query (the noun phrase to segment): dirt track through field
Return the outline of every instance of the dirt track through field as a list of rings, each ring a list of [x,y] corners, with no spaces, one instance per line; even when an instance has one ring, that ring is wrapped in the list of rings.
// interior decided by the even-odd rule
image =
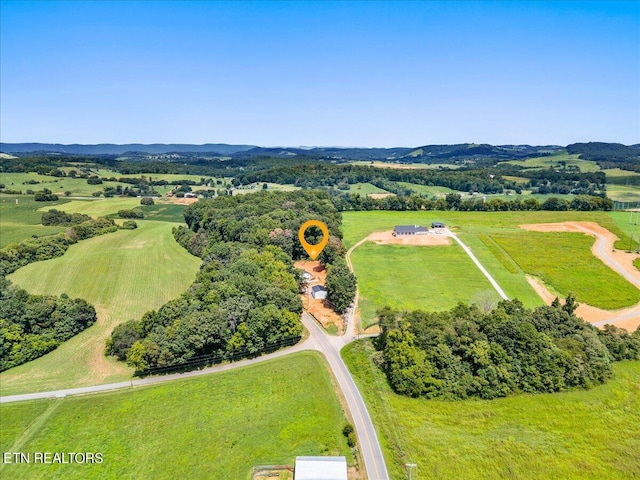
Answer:
[[[630,253],[614,249],[614,244],[618,237],[595,222],[563,222],[559,223],[531,224],[519,225],[522,229],[541,232],[576,232],[595,237],[595,241],[591,249],[593,254],[639,289],[640,289],[640,271],[634,266],[633,262],[640,254]],[[632,331],[640,326],[640,302],[636,305],[628,308],[612,311],[605,310],[583,304],[578,307],[576,315],[597,326],[602,326],[608,323]],[[547,304],[551,303],[555,297],[540,280],[527,276],[527,279],[532,287]]]

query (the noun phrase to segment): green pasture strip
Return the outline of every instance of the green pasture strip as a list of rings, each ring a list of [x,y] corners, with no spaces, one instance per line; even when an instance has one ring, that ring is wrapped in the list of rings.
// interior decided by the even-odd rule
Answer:
[[[391,477],[395,479],[408,478],[404,464],[417,463],[413,478],[518,479],[591,479],[596,478],[623,479],[640,477],[640,362],[620,362],[613,365],[614,377],[605,384],[587,391],[580,390],[562,393],[515,396],[496,400],[440,401],[404,397],[391,392],[383,373],[371,361],[372,349],[367,341],[359,341],[348,346],[341,352],[364,397],[377,429]]]
[[[622,250],[629,250],[630,246],[635,250],[637,242],[640,238],[640,212],[614,211],[612,212],[608,212],[608,215],[616,226],[618,230],[622,232],[625,236],[625,240],[616,242],[616,247]],[[636,242],[630,242],[630,237],[634,238]],[[617,233],[618,237],[621,236]]]
[[[419,309],[431,311],[449,310],[459,302],[473,302],[477,296],[487,292],[498,299],[497,293],[463,250],[456,244],[448,246],[427,246],[377,245],[372,242],[366,242],[352,253],[351,258],[358,283],[359,293],[359,305],[365,326],[376,321],[376,310],[386,305],[403,310]]]
[[[266,182],[258,182],[252,185],[253,188],[249,188],[249,186],[245,186],[240,188],[235,188],[232,193],[235,195],[253,193],[263,191],[263,184],[267,183],[268,188],[266,189],[269,191],[293,191],[298,190],[301,188],[291,184],[281,184]]]
[[[606,176],[607,184],[632,185],[640,186],[640,173],[627,170],[623,170],[619,168],[613,169],[604,169],[603,171]]]
[[[342,212],[343,222],[344,243],[348,248],[375,231],[391,230],[396,225],[410,225],[417,224],[430,227],[432,221],[442,221],[448,226],[459,232],[485,233],[507,229],[511,231],[520,231],[518,224],[550,223],[570,221],[591,221],[599,224],[622,239],[616,243],[616,248],[622,249],[628,246],[629,238],[612,219],[608,212],[590,212],[568,211],[563,212],[543,211],[483,212],[469,212],[439,211],[376,211]]]
[[[472,251],[481,263],[491,274],[510,299],[518,299],[528,308],[532,308],[543,305],[543,301],[540,297],[529,284],[526,278],[525,272],[517,266],[504,250],[492,241],[491,242],[496,250],[501,253],[500,258],[495,253],[480,237],[483,236],[487,237],[489,235],[469,233],[460,233],[460,238]],[[515,267],[515,273],[506,268],[504,262]],[[483,308],[482,301],[480,301],[480,307]],[[478,298],[474,298],[473,301],[478,301]],[[474,264],[472,268],[477,268]]]
[[[109,198],[91,200],[73,200],[56,208],[64,211],[68,213],[81,213],[94,217],[104,216],[117,213],[120,209],[130,209],[140,207],[140,198],[127,197],[123,198],[117,197]],[[49,209],[47,208],[40,208],[41,213]]]
[[[3,395],[44,391],[120,381],[130,377],[132,372],[121,362],[103,356],[104,343],[116,325],[131,319],[138,319],[149,310],[158,308],[169,300],[177,297],[192,283],[201,261],[190,254],[174,241],[171,230],[178,224],[141,220],[137,230],[124,230],[85,240],[71,246],[64,256],[28,265],[18,270],[7,278],[30,293],[59,295],[63,293],[84,299],[95,306],[98,314],[98,322],[45,356],[1,373],[0,380]]]
[[[466,192],[457,191],[443,186],[431,186],[416,184],[408,182],[395,182],[399,185],[406,188],[411,189],[417,193],[422,195],[435,196],[443,196],[450,193],[459,194],[465,194]]]
[[[525,184],[529,182],[530,180],[529,178],[517,176],[509,176],[503,175],[505,176],[501,176],[506,180],[511,181],[518,183]]]
[[[518,266],[508,254],[488,235],[481,234],[477,236],[495,256],[499,260],[503,267],[511,273],[518,273]]]
[[[583,160],[579,159],[579,154],[569,154],[565,152],[561,152],[550,156],[531,158],[524,160],[511,160],[504,163],[530,168],[547,169],[550,167],[561,167],[560,161],[566,162],[566,166],[578,166],[582,172],[592,172],[599,171],[600,168],[595,161]]]
[[[640,202],[640,186],[634,185],[627,185],[607,184],[607,196],[613,200],[620,202]]]
[[[634,305],[640,301],[640,291],[593,255],[590,250],[594,240],[589,236],[579,233],[565,233],[517,232],[519,233],[503,234],[494,233],[490,236],[512,257],[525,272],[540,278],[564,296],[571,292],[575,294],[579,302],[585,302],[593,306],[605,309],[615,309]]]
[[[141,205],[138,207],[144,214],[146,219],[150,220],[171,222],[180,223],[184,223],[184,210],[187,206],[170,203],[161,203],[157,201],[154,205]]]
[[[638,258],[633,261],[634,266],[639,270],[640,270],[640,258]]]
[[[344,192],[354,194],[356,193],[365,196],[371,194],[386,194],[391,193],[370,183],[356,183],[350,185],[350,189]]]
[[[47,209],[54,208],[59,208],[61,204],[68,202],[68,200],[60,200],[56,202],[35,202],[33,195],[0,195],[0,248],[3,248],[12,243],[16,243],[35,235],[39,237],[50,235],[64,231],[67,227],[53,226],[44,226],[40,224],[42,213],[38,210],[43,207]]]
[[[68,397],[39,431],[22,447],[22,451],[77,452],[100,452],[104,456],[101,464],[69,465],[6,465],[4,471],[10,478],[118,479],[123,478],[175,479],[180,478],[249,479],[252,466],[270,464],[293,464],[297,455],[344,455],[352,465],[353,458],[342,431],[346,418],[335,393],[330,375],[320,353],[304,352],[249,367],[160,385],[81,397]],[[10,418],[19,413],[13,404],[0,405],[2,415]]]
[[[30,426],[45,412],[51,403],[51,399],[50,400],[25,402],[8,404],[0,406],[0,452],[7,452]],[[0,388],[0,394],[4,395],[2,388]]]

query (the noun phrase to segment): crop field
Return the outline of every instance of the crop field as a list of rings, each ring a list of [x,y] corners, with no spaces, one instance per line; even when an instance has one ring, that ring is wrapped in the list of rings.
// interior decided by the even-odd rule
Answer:
[[[253,465],[293,464],[297,455],[345,455],[349,464],[353,464],[353,458],[342,431],[346,418],[334,391],[332,380],[322,357],[315,352],[304,352],[249,367],[164,384],[88,396],[0,405],[3,427],[0,436],[0,445],[10,446],[31,422],[47,407],[54,404],[42,426],[29,433],[19,450],[33,452],[102,452],[104,461],[99,465],[3,465],[0,474],[5,478],[24,478],[105,479],[138,478],[168,479],[183,478],[249,479]],[[4,429],[5,420],[12,428]]]
[[[555,233],[523,232],[506,234],[491,234],[491,238],[496,241],[525,272],[540,278],[547,284],[553,286],[563,297],[572,291],[579,302],[585,302],[590,305],[604,309],[616,309],[633,305],[640,301],[640,291],[593,255],[590,250],[594,238],[578,233]]]
[[[0,228],[1,232],[0,239],[0,248],[3,248],[12,243],[21,241],[34,235],[39,236],[44,236],[58,233],[65,230],[65,227],[53,226],[44,226],[40,224],[42,212],[38,210],[44,206],[45,209],[58,208],[67,200],[60,200],[56,202],[35,202],[32,196],[26,196],[22,195],[18,196],[0,195]]]
[[[138,230],[124,230],[85,240],[71,246],[64,256],[28,265],[18,270],[8,277],[13,282],[31,293],[59,295],[65,293],[72,297],[83,298],[95,306],[98,313],[98,322],[45,356],[0,374],[3,395],[50,390],[119,381],[130,377],[131,371],[121,362],[103,356],[104,343],[115,325],[131,319],[138,319],[147,311],[158,307],[181,294],[192,282],[201,260],[191,255],[175,242],[170,229],[177,224],[140,220]]]
[[[620,362],[613,365],[614,377],[606,384],[587,391],[517,396],[492,400],[444,401],[408,398],[391,392],[383,373],[369,359],[373,349],[366,340],[346,346],[342,354],[361,391],[378,432],[391,477],[395,479],[407,478],[404,463],[417,463],[413,478],[522,479],[591,479],[596,478],[627,479],[640,477],[640,362]]]
[[[374,322],[376,316],[375,311],[387,305],[400,309],[418,309],[432,311],[449,310],[459,302],[471,302],[482,293],[487,292],[493,297],[500,299],[487,280],[458,245],[425,247],[398,245],[377,245],[372,242],[367,242],[355,249],[351,256],[360,294],[360,311],[365,324]]]

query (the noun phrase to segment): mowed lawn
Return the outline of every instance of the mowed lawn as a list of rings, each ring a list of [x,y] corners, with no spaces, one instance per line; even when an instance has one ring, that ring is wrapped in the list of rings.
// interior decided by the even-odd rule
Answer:
[[[303,352],[244,368],[153,386],[88,396],[0,405],[0,415],[13,427],[0,432],[0,445],[8,449],[23,432],[26,424],[36,420],[46,407],[54,403],[41,427],[31,432],[18,450],[25,452],[101,452],[104,460],[100,465],[4,465],[0,473],[3,478],[119,479],[123,478],[156,479],[250,479],[252,467],[258,465],[293,464],[297,455],[346,455],[349,464],[353,464],[353,458],[342,433],[346,418],[337,397],[324,359],[316,352]]]
[[[592,237],[579,233],[557,233],[524,232],[505,234],[492,234],[491,238],[499,244],[524,271],[541,279],[565,297],[571,291],[579,302],[585,302],[593,306],[605,309],[616,309],[633,305],[640,301],[640,291],[620,275],[593,255],[590,249],[594,241]]]
[[[614,377],[606,384],[587,391],[581,390],[563,393],[516,396],[497,400],[440,401],[403,397],[391,391],[382,372],[375,367],[369,357],[372,349],[364,340],[350,345],[343,352],[343,356],[354,376],[374,421],[392,479],[408,479],[404,464],[417,463],[413,478],[480,479],[627,479],[640,477],[640,362],[614,363]]]
[[[365,325],[373,323],[376,318],[376,311],[386,305],[400,309],[420,309],[430,311],[438,311],[452,308],[459,302],[468,302],[479,301],[483,293],[499,299],[497,294],[489,282],[457,243],[449,246],[432,246],[378,245],[372,242],[366,242],[353,251],[351,258],[358,283],[361,315]]]
[[[137,230],[123,230],[82,241],[70,247],[65,256],[25,266],[8,277],[13,282],[33,294],[68,294],[71,298],[81,297],[95,306],[98,313],[98,321],[94,325],[43,357],[0,374],[1,395],[52,390],[119,381],[130,377],[131,372],[123,363],[103,356],[104,343],[115,325],[131,319],[139,319],[146,311],[158,308],[169,300],[177,297],[192,283],[201,261],[190,254],[175,242],[170,229],[178,224],[141,220]]]

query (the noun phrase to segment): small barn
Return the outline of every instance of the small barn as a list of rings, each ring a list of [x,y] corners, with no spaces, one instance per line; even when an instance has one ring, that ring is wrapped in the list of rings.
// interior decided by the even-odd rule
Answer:
[[[319,300],[323,300],[327,298],[327,290],[324,286],[320,285],[316,285],[311,288],[311,294],[314,299]]]
[[[436,228],[445,228],[445,224],[441,222],[432,222],[431,226],[435,229]]]
[[[393,230],[393,236],[413,235],[428,234],[429,232],[428,228],[417,225],[401,225],[399,226],[395,226]]]
[[[347,466],[346,457],[342,456],[310,457],[304,457],[300,456],[296,458],[294,474],[294,480],[348,480],[347,471]]]

